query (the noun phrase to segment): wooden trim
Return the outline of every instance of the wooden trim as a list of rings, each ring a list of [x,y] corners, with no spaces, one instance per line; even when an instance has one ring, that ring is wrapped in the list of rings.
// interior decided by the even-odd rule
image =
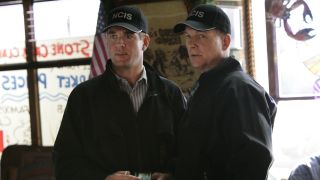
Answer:
[[[4,0],[0,0],[0,6],[4,6],[11,5],[21,4],[22,2],[22,0],[13,0],[15,1],[11,0],[12,1]]]
[[[314,100],[320,98],[316,96],[301,96],[299,97],[280,97],[276,100],[279,101],[283,101],[298,100]]]
[[[280,100],[279,89],[278,71],[277,54],[277,53],[276,32],[274,24],[274,19],[272,15],[270,14],[270,10],[272,3],[273,0],[265,0],[266,28],[267,49],[268,59],[268,66],[269,86],[269,92],[272,97],[277,101]]]
[[[79,59],[75,59],[61,60],[34,62],[18,63],[12,64],[8,64],[0,65],[0,71],[16,70],[27,69],[47,68],[54,67],[75,66],[73,65],[90,65],[91,61],[91,58],[83,58]]]
[[[250,0],[243,0],[243,9],[244,7],[243,13],[244,25],[244,29],[243,33],[245,38],[244,45],[245,49],[246,69],[247,73],[253,77],[254,78],[256,78],[255,58],[254,53],[254,38],[253,31],[252,12],[252,1]]]
[[[37,69],[27,69],[27,73],[28,85],[30,116],[31,138],[32,145],[42,146],[41,122],[40,109],[39,91],[37,79]],[[28,63],[36,62],[36,47],[34,29],[33,2],[33,0],[23,0],[23,8],[25,27],[25,33],[26,37],[25,41],[26,45],[26,58]]]

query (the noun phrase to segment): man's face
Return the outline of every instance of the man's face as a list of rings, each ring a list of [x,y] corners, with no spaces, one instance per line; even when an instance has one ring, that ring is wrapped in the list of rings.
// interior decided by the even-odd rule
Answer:
[[[143,63],[143,49],[147,47],[149,43],[149,36],[135,33],[126,29],[122,27],[115,26],[108,29],[106,33],[105,32],[106,38],[106,47],[109,58],[111,58],[113,65],[117,68],[129,68],[141,66]]]
[[[193,67],[203,72],[213,68],[214,67],[221,62],[224,57],[225,50],[226,50],[223,45],[223,43],[224,35],[217,30],[199,31],[193,29],[187,26],[184,32],[185,37],[186,41],[186,45],[191,63]]]

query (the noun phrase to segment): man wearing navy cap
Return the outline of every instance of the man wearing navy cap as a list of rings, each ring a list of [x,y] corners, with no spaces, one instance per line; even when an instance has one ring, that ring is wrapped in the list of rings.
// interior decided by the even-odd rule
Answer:
[[[181,91],[174,83],[160,76],[149,66],[143,62],[143,53],[148,48],[150,40],[146,18],[138,8],[131,6],[122,6],[109,11],[105,33],[106,50],[110,59],[107,63],[105,73],[77,86],[70,94],[63,118],[54,147],[54,157],[56,180],[123,180],[136,179],[147,180],[154,179],[163,180],[171,178],[174,166],[173,159],[176,155],[176,137],[178,124],[185,109],[185,100]]]
[[[178,157],[175,176],[176,180],[265,180],[272,161],[272,132],[273,124],[276,113],[276,105],[274,101],[261,86],[243,71],[238,61],[230,56],[231,26],[229,18],[221,8],[211,5],[197,5],[190,13],[185,21],[177,24],[174,28],[175,33],[183,33],[186,41],[186,45],[190,61],[193,67],[199,70],[201,74],[195,85],[188,102],[188,107],[183,119],[178,139],[179,145]]]

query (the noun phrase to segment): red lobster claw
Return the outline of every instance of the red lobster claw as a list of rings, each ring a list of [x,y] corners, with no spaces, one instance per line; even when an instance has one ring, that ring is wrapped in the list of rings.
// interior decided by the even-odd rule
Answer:
[[[284,20],[284,27],[286,32],[288,36],[296,40],[301,41],[305,41],[313,38],[316,35],[310,35],[309,33],[315,29],[311,28],[307,28],[299,30],[298,32],[294,34],[292,31],[292,30],[287,20]]]
[[[300,30],[292,37],[295,39],[301,41],[305,41],[313,38],[315,35],[310,35],[309,33],[315,29],[312,28],[307,28]]]

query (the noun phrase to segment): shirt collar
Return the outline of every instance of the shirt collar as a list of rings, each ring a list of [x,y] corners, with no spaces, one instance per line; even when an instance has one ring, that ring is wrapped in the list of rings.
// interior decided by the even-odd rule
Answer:
[[[143,65],[143,69],[141,75],[137,81],[136,83],[137,83],[144,80],[146,84],[148,83],[147,79],[147,75],[145,67]],[[128,82],[127,80],[123,78],[118,75],[111,69],[111,71],[115,76],[117,80],[121,83],[125,83],[124,82],[128,83]]]

